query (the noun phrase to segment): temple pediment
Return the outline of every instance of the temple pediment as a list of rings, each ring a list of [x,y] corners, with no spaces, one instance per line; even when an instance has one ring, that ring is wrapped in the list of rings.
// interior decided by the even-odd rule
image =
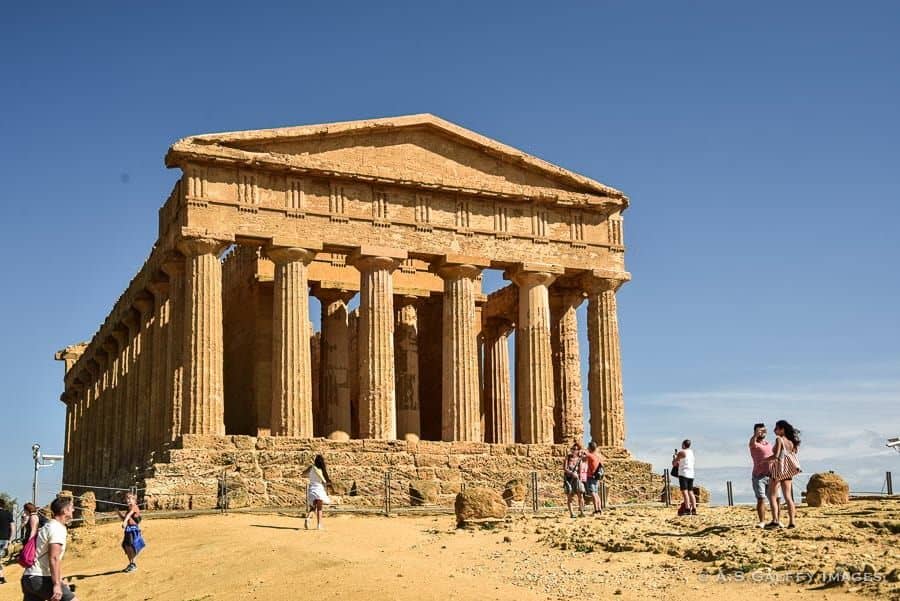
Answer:
[[[484,193],[505,197],[555,198],[567,204],[613,204],[627,206],[627,199],[620,191],[428,114],[392,118],[195,136],[182,139],[170,148],[165,161],[169,167],[181,167],[191,162],[233,163],[273,169],[334,176],[348,176],[376,181],[413,184]]]

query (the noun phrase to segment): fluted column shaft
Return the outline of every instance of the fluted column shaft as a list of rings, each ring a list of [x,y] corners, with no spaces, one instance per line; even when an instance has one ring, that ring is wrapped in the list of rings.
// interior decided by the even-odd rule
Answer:
[[[168,353],[165,347],[170,326],[170,311],[171,307],[168,296],[169,288],[168,281],[153,281],[150,288],[154,296],[154,311],[152,337],[152,348],[151,391],[149,417],[149,448],[154,454],[160,450],[165,439],[165,409],[168,394],[167,357]]]
[[[313,405],[309,318],[309,291],[307,273],[307,266],[315,256],[315,252],[295,247],[268,248],[266,253],[275,264],[273,320],[273,397],[270,426],[272,435],[311,438],[313,434]]]
[[[349,314],[347,303],[356,293],[352,291],[331,289],[315,288],[315,294],[321,303],[320,388],[321,403],[325,414],[323,435],[328,437],[337,432],[343,432],[350,436],[352,432],[351,414],[350,347]]]
[[[359,375],[359,417],[361,438],[382,439],[396,439],[395,377],[394,343],[393,339],[394,323],[392,272],[398,267],[397,258],[382,256],[363,256],[356,257],[354,262],[361,275],[359,318],[358,325]]]
[[[135,301],[134,306],[138,310],[140,331],[139,335],[138,364],[138,376],[137,407],[135,423],[135,460],[140,469],[144,469],[149,446],[150,418],[154,384],[153,379],[153,342],[155,325],[154,316],[154,304],[152,296],[146,295]]]
[[[114,406],[112,413],[113,423],[111,434],[113,438],[111,465],[111,474],[115,475],[118,471],[129,468],[127,454],[130,447],[130,442],[126,437],[126,420],[128,397],[127,379],[130,366],[130,341],[128,328],[120,324],[111,332],[116,343],[116,364]]]
[[[221,264],[218,257],[227,244],[217,239],[205,238],[188,238],[180,240],[179,249],[185,255],[185,280],[184,365],[182,433],[224,435],[223,318]]]
[[[101,468],[102,477],[106,482],[112,476],[115,470],[115,449],[117,442],[114,431],[116,423],[115,409],[117,404],[118,390],[118,375],[119,363],[118,346],[114,338],[110,338],[103,344],[103,348],[107,355],[105,370],[105,375],[107,383],[102,406],[103,415],[102,424],[102,438],[103,458]]]
[[[418,337],[416,297],[400,297],[396,313],[395,336],[395,357],[397,408],[397,433],[401,438],[409,434],[421,436],[419,400]]]
[[[480,272],[479,267],[467,265],[442,265],[437,271],[444,281],[442,364],[442,441],[482,441],[481,424],[478,353],[475,308],[476,280]]]
[[[509,444],[514,443],[514,434],[512,420],[512,401],[509,356],[509,334],[513,325],[504,320],[490,319],[483,332],[484,344],[485,442]]]
[[[98,429],[96,425],[96,410],[97,400],[101,386],[100,367],[96,359],[88,364],[91,368],[91,381],[85,406],[85,447],[83,451],[84,479],[90,484],[95,484],[97,459],[96,454],[97,447],[96,436]]]
[[[553,418],[554,390],[552,356],[550,337],[550,319],[548,286],[555,280],[556,273],[547,266],[547,270],[518,269],[512,276],[519,289],[519,305],[517,331],[517,423],[518,441],[527,444],[548,444],[553,442]]]
[[[620,348],[615,291],[623,281],[611,279],[592,279],[588,284],[588,311],[587,315],[589,350],[589,400],[591,416],[590,422],[592,438],[599,446],[624,447],[625,431]]]
[[[163,443],[169,443],[181,435],[182,429],[184,379],[184,324],[185,320],[184,269],[184,259],[179,256],[173,256],[162,265],[162,269],[169,278],[168,297],[168,326],[166,330],[165,342],[166,348],[164,374],[165,381],[164,390],[164,404],[162,410]]]
[[[551,345],[553,357],[555,398],[554,411],[554,442],[559,443],[570,443],[574,440],[582,441],[584,435],[583,416],[583,397],[581,379],[581,366],[578,333],[577,309],[584,299],[583,293],[579,290],[565,288],[560,290],[551,290],[550,296],[551,316]]]
[[[128,332],[125,368],[125,396],[122,400],[123,417],[122,422],[122,466],[130,472],[137,463],[137,435],[138,401],[140,384],[139,363],[139,358],[141,343],[141,330],[139,316],[136,311],[130,311],[123,322],[127,326]]]

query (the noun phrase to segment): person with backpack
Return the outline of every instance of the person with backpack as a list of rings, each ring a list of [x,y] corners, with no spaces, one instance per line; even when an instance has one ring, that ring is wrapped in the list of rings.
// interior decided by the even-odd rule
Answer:
[[[585,456],[587,467],[587,480],[585,486],[586,490],[591,496],[593,504],[593,515],[602,513],[602,508],[599,490],[599,484],[603,477],[604,473],[604,466],[606,459],[598,450],[598,446],[595,441],[591,441],[588,446],[588,451]]]
[[[29,540],[33,539],[41,528],[46,524],[48,520],[37,508],[32,502],[26,502],[23,507],[21,538],[23,545],[27,544]]]
[[[695,468],[695,459],[694,452],[691,448],[691,440],[685,439],[682,444],[681,451],[677,450],[673,457],[672,462],[673,468],[677,468],[679,487],[683,497],[683,502],[678,515],[696,515],[697,511],[696,507],[697,503],[696,496],[694,490]]]
[[[73,503],[71,497],[57,497],[51,504],[52,518],[36,534],[36,551],[33,564],[26,568],[21,579],[21,586],[24,596],[24,601],[77,601],[75,595],[68,585],[62,581],[62,561],[65,554],[67,542],[67,526],[72,519],[73,511]]]

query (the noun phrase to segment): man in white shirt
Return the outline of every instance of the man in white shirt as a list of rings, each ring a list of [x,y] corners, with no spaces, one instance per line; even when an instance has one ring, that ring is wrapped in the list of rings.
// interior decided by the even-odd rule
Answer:
[[[24,571],[21,582],[25,601],[78,601],[74,594],[66,584],[62,582],[62,560],[65,553],[67,541],[67,524],[71,521],[73,513],[72,498],[58,497],[50,505],[53,518],[42,527],[37,535],[36,562]]]

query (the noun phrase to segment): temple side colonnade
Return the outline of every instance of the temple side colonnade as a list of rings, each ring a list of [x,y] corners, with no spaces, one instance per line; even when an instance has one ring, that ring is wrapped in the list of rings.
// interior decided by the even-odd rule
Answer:
[[[65,364],[66,441],[64,482],[96,485],[141,473],[183,434],[392,439],[413,435],[426,440],[540,444],[562,443],[584,436],[578,307],[587,302],[589,433],[601,446],[623,448],[625,435],[616,290],[631,277],[624,268],[622,213],[629,204],[623,193],[427,114],[395,118],[188,137],[171,146],[165,162],[183,173],[159,213],[159,237],[148,258],[90,342],[70,346],[56,354]],[[487,268],[501,270],[510,284],[488,296],[481,292],[482,276]],[[321,305],[320,332],[312,331],[310,296]]]

